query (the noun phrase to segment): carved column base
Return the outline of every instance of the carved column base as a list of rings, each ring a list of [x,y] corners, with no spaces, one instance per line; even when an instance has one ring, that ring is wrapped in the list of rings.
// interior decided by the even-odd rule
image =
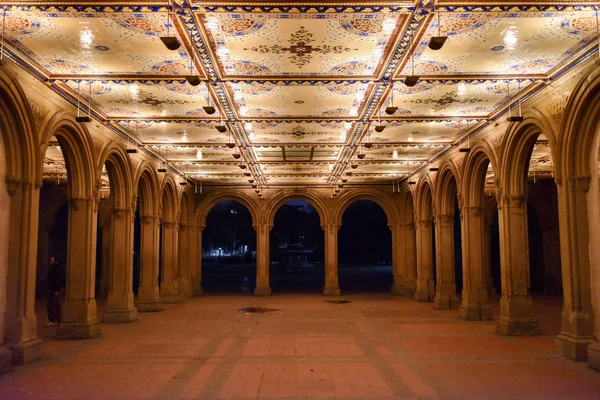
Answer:
[[[440,310],[444,310],[459,309],[460,301],[456,295],[448,294],[437,293],[434,299],[434,308]]]
[[[192,295],[193,297],[202,296],[204,293],[200,278],[198,277],[192,277],[191,284]]]
[[[574,336],[564,332],[562,332],[556,337],[555,346],[556,352],[564,358],[574,361],[588,361],[588,346],[595,341],[592,337],[585,337],[585,338]],[[600,353],[598,353],[599,357],[598,361],[600,361]],[[597,350],[600,351],[600,346]]]
[[[57,331],[56,338],[62,340],[69,340],[73,339],[77,340],[93,338],[100,335],[100,322],[96,319],[91,321],[81,321],[63,322],[57,326]]]
[[[600,342],[593,340],[591,344],[587,347],[588,355],[588,367],[596,370],[600,371]]]
[[[414,300],[418,302],[432,302],[435,296],[435,293],[430,291],[422,291],[418,290],[414,292]]]
[[[10,372],[12,369],[12,352],[8,349],[4,347],[0,347],[0,375]]]
[[[177,282],[163,282],[161,286],[160,294],[160,298],[163,303],[168,304],[173,304],[181,302],[181,297],[178,290],[178,286]]]
[[[42,356],[42,340],[36,337],[26,342],[20,343],[13,345],[8,343],[6,346],[12,353],[12,365],[23,365],[31,362],[41,358]]]
[[[412,297],[414,294],[414,287],[410,286],[406,286],[401,284],[397,285],[393,285],[391,288],[391,294],[397,296]]]
[[[156,298],[157,299],[138,299],[136,302],[136,307],[138,312],[155,312],[160,311],[164,309],[164,307],[160,299]]]
[[[122,309],[120,308],[106,308],[103,315],[102,320],[103,323],[126,323],[131,322],[137,319],[137,309],[134,307]]]
[[[192,296],[192,289],[190,280],[186,278],[179,278],[179,286],[178,284],[180,297],[183,299],[191,298]]]
[[[464,301],[459,308],[459,318],[469,321],[474,321],[493,320],[493,317],[491,309],[489,305],[480,303],[476,303],[466,304]]]
[[[340,296],[341,293],[340,290],[339,286],[325,286],[323,290],[324,297],[325,296]]]
[[[256,286],[254,290],[254,295],[257,296],[271,296],[271,290],[270,286]]]
[[[532,316],[530,317],[522,317],[502,315],[497,319],[496,333],[508,336],[536,336],[541,335],[538,322],[536,318]]]

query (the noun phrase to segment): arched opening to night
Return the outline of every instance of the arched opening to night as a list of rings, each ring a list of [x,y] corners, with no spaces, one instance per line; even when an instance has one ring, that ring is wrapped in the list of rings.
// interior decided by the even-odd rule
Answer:
[[[324,235],[320,223],[320,217],[316,209],[309,202],[302,200],[291,200],[282,205],[275,214],[274,223],[270,236],[270,282],[273,293],[282,292],[292,293],[297,292],[307,292],[318,293],[322,292],[324,284]]]
[[[239,202],[231,200],[226,200],[218,203],[211,209],[206,218],[206,226],[202,234],[202,285],[205,293],[235,293],[252,294],[256,283],[256,234],[252,224],[252,217],[247,208]]]
[[[391,232],[388,226],[387,216],[381,206],[370,200],[357,200],[348,206],[344,212],[338,238],[339,285],[342,293],[383,292],[389,292],[393,282]]]

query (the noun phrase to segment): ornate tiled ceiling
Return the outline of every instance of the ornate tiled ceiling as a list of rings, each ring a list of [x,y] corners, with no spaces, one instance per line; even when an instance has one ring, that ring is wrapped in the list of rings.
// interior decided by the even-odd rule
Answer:
[[[377,184],[399,179],[465,142],[465,136],[474,133],[506,110],[507,105],[544,87],[545,82],[572,67],[585,52],[593,51],[596,29],[595,11],[590,2],[455,2],[426,0],[393,2],[315,3],[208,2],[195,0],[98,2],[91,0],[82,5],[46,2],[6,2],[5,36],[7,54],[37,76],[47,80],[53,89],[86,111],[89,103],[94,117],[130,140],[130,144],[163,159],[190,179],[218,185],[293,185],[334,185],[341,182]],[[532,154],[530,173],[551,174],[552,160],[546,139],[541,136]],[[48,176],[64,174],[64,161],[57,145],[48,150],[44,173]],[[442,50],[431,50],[427,45],[431,36],[449,36]],[[176,51],[168,50],[160,39],[172,35],[182,44]],[[402,81],[413,73],[422,77],[412,89]],[[192,87],[184,76],[197,75],[201,84]],[[202,108],[210,103],[218,110],[208,115]],[[381,111],[392,105],[398,109],[391,115]],[[227,132],[217,132],[216,126],[227,126]]]

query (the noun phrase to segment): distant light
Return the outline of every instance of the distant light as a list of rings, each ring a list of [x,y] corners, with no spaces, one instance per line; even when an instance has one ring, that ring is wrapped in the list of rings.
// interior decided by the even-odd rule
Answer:
[[[356,107],[352,107],[349,112],[350,115],[352,116],[356,116],[358,112],[358,108]]]
[[[248,136],[249,140],[252,142],[254,142],[256,140],[256,136],[254,132],[250,132]]]
[[[408,139],[409,142],[413,142],[414,140],[412,136],[409,136]]]
[[[129,89],[130,93],[135,96],[137,96],[139,89],[138,85],[136,84],[134,84],[129,87]]]
[[[265,165],[264,164],[260,164],[260,169],[264,171],[265,169]]]
[[[185,133],[183,133],[181,138],[182,142],[188,142],[189,140],[188,135],[187,137],[187,133],[183,132]]]
[[[196,157],[198,160],[202,160],[203,156],[202,151],[202,149],[198,149],[196,153]]]
[[[347,122],[344,124],[344,128],[346,129],[350,129],[352,125],[352,123],[351,122]]]
[[[458,85],[457,92],[460,95],[464,95],[466,91],[466,85],[465,83],[461,83]]]
[[[225,47],[219,47],[216,52],[219,57],[227,57],[229,54],[229,50]]]
[[[397,149],[394,149],[392,156],[393,156],[393,159],[398,159],[398,153]]]
[[[251,131],[253,128],[252,124],[248,122],[247,121],[244,125],[244,127],[247,131]]]
[[[248,111],[247,107],[240,107],[240,113],[242,116],[246,116],[248,115]]]
[[[208,29],[215,30],[219,28],[219,23],[218,19],[214,17],[209,17],[211,18],[208,18],[206,26]]]
[[[330,163],[328,167],[330,172],[331,171],[334,169],[334,164],[332,163]]]
[[[385,32],[392,32],[395,27],[396,23],[394,19],[386,19],[383,24],[382,26],[382,30]]]

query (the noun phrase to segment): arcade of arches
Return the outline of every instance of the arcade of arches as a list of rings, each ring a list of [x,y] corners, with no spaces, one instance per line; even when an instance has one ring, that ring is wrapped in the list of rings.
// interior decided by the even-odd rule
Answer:
[[[134,322],[140,312],[164,311],[165,305],[203,295],[202,268],[202,236],[210,210],[224,199],[238,202],[248,210],[256,236],[256,296],[270,296],[270,239],[276,212],[289,200],[304,200],[316,209],[324,237],[324,296],[340,296],[338,236],[345,210],[357,200],[370,200],[382,207],[391,233],[393,282],[390,294],[428,303],[440,310],[455,310],[464,321],[491,320],[497,307],[496,332],[502,335],[538,335],[541,327],[533,307],[535,292],[562,298],[562,313],[555,351],[567,360],[586,361],[593,369],[600,369],[600,65],[593,45],[580,50],[569,63],[549,74],[501,76],[493,88],[503,98],[506,79],[526,85],[512,110],[499,102],[486,116],[385,117],[389,132],[395,122],[445,124],[466,134],[426,147],[427,139],[376,139],[363,124],[380,125],[382,121],[350,118],[352,126],[336,149],[306,141],[304,149],[251,138],[251,132],[240,130],[243,111],[236,114],[223,103],[240,99],[236,88],[221,93],[217,85],[202,87],[226,118],[235,137],[216,143],[187,141],[202,124],[223,124],[222,120],[192,112],[183,117],[127,116],[126,105],[116,95],[107,74],[82,72],[86,66],[71,65],[50,73],[59,61],[29,60],[22,49],[33,45],[33,52],[43,52],[33,40],[19,40],[28,32],[14,24],[28,22],[10,15],[7,53],[0,66],[0,366],[21,365],[39,359],[44,351],[34,300],[45,297],[47,259],[54,254],[65,262],[67,279],[62,323],[56,328],[59,339],[88,339],[100,334],[103,324]],[[133,98],[168,111],[183,104],[177,96],[189,89],[183,78],[179,88],[139,88]],[[87,94],[78,105],[78,93],[85,90],[89,78],[92,104],[91,122],[78,122]],[[288,86],[247,82],[260,96],[267,92],[285,98]],[[397,89],[385,86],[369,87],[381,110],[395,101],[386,97]],[[297,116],[295,137],[299,142],[317,134]],[[265,111],[247,120],[267,131],[274,117]],[[179,123],[173,134],[178,139],[160,139],[160,123]],[[294,173],[284,169],[295,161],[308,171],[311,163],[325,171]],[[149,85],[123,72],[115,85]],[[359,155],[371,157],[389,148],[389,158],[368,164]],[[179,67],[161,63],[158,87],[167,81],[169,68]],[[442,107],[444,103],[419,99],[411,107]],[[445,99],[466,106],[480,95],[474,92],[464,101],[446,95]],[[259,64],[247,63],[248,73],[269,70]],[[299,108],[313,96],[307,90],[296,101]],[[174,1],[184,21],[187,2]],[[423,84],[433,93],[439,75]],[[333,111],[330,117],[316,118],[328,130]],[[201,124],[184,131],[182,126],[196,119]],[[389,173],[394,158],[403,169]],[[177,23],[178,35],[184,35],[186,24]],[[404,87],[399,71],[394,88]],[[172,90],[158,101],[159,90]],[[406,30],[408,25],[400,21],[395,29]],[[203,63],[202,73],[213,74]],[[137,135],[137,129],[148,129],[144,135]],[[393,153],[389,143],[399,143]],[[201,63],[204,52],[193,60]],[[328,161],[333,150],[336,160]],[[232,23],[226,29],[240,28]]]

